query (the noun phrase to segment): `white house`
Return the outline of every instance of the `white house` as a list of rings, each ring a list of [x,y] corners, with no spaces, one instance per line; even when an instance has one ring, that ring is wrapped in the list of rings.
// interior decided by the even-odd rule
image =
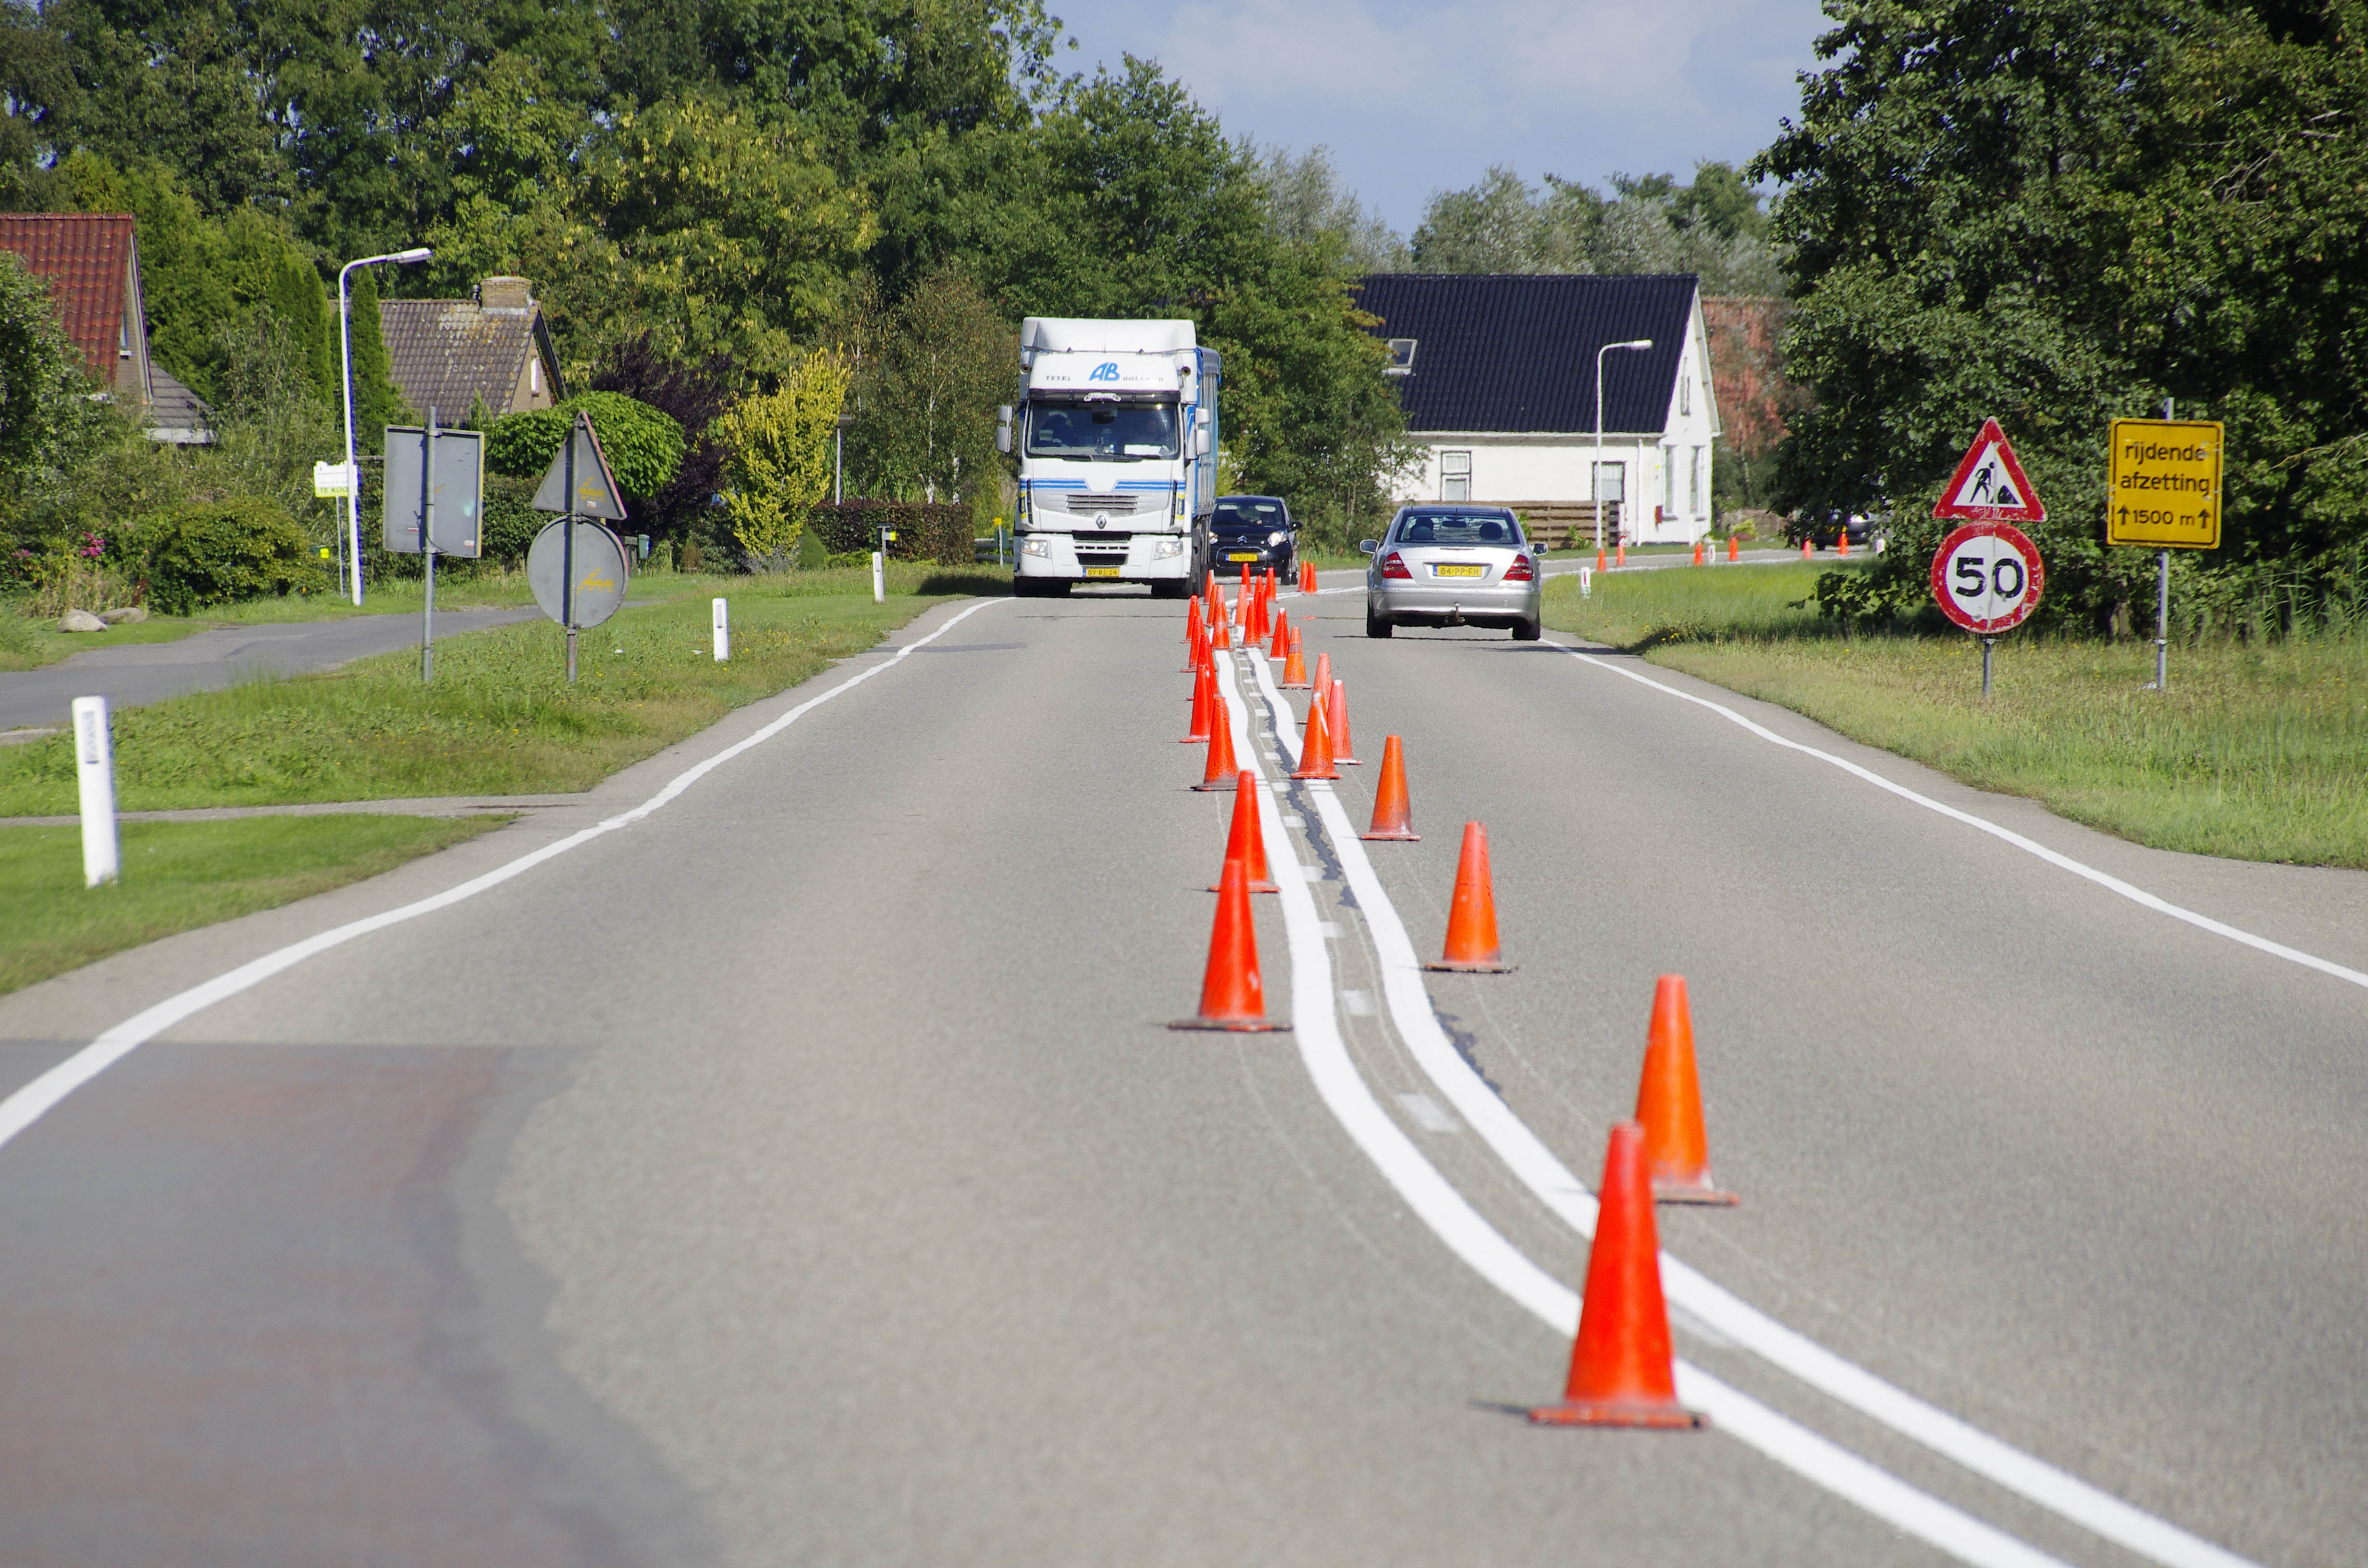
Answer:
[[[1603,356],[1600,495],[1617,504],[1628,542],[1693,541],[1710,528],[1712,447],[1720,431],[1698,279],[1691,275],[1647,276],[1375,274],[1361,279],[1359,303],[1383,320],[1374,332],[1389,341],[1411,437],[1425,449],[1424,458],[1397,481],[1401,501],[1484,501],[1563,515],[1597,496],[1597,354],[1605,345],[1649,339],[1649,350],[1615,349]]]

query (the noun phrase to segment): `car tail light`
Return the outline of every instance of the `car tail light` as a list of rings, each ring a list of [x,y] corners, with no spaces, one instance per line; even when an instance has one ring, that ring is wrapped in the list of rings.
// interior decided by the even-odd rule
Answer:
[[[1502,580],[1508,582],[1526,582],[1533,580],[1532,560],[1525,555],[1517,555],[1506,572]]]
[[[1394,551],[1384,555],[1381,562],[1381,574],[1384,579],[1411,580],[1411,574],[1398,553]]]

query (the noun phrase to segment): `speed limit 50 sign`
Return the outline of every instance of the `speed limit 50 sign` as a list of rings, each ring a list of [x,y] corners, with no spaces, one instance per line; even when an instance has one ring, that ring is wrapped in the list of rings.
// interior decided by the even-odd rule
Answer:
[[[1973,633],[1988,635],[2012,629],[2027,618],[2039,601],[2044,585],[2044,564],[2035,544],[2019,529],[2006,523],[1980,522],[1960,527],[1945,537],[1934,557],[1931,571],[1931,590],[1941,610],[1953,622]]]

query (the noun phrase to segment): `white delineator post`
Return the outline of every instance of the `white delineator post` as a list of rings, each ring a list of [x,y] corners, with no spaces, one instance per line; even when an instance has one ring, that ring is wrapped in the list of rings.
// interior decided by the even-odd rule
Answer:
[[[728,616],[728,599],[717,597],[712,601],[712,616],[713,656],[715,662],[728,662],[730,652],[730,638]]]
[[[873,551],[871,558],[874,598],[876,603],[884,603],[884,551]]]
[[[103,696],[74,699],[72,710],[76,746],[81,827],[86,889],[120,881],[120,852],[112,771],[112,760],[107,701]]]

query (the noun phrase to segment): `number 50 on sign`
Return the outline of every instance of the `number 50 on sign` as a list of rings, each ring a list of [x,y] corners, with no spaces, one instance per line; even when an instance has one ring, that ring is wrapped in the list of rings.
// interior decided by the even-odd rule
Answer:
[[[1931,585],[1936,603],[1952,622],[1975,634],[1988,636],[2011,629],[2026,619],[2038,603],[2044,585],[2044,567],[2037,547],[2020,530],[2005,523],[1975,523],[1956,528],[1943,540],[1932,561]]]

